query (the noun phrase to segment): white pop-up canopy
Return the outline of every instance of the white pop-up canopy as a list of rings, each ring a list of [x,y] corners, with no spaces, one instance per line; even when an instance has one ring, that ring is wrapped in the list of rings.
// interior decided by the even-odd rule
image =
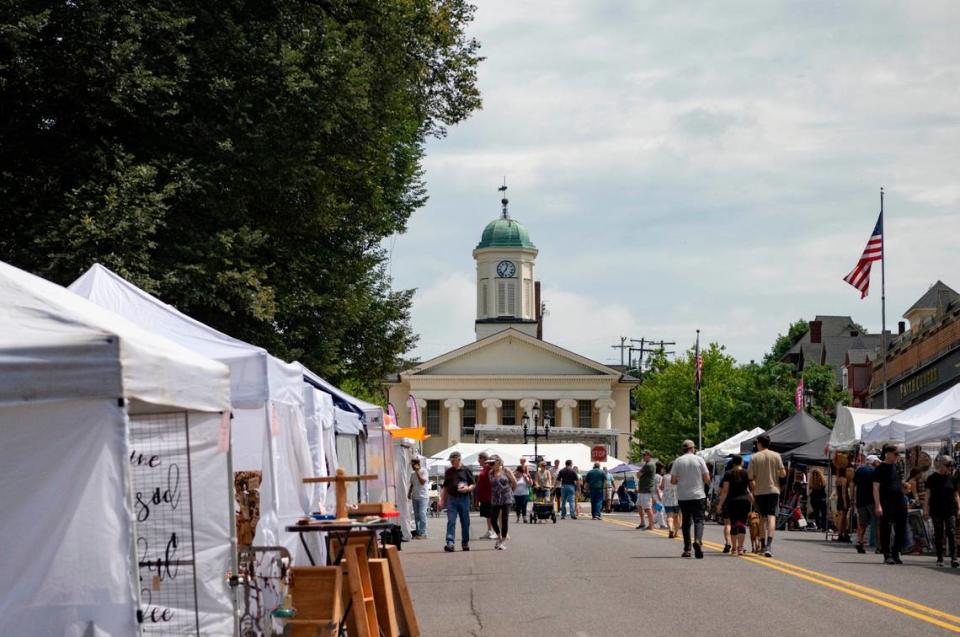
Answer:
[[[863,426],[862,437],[864,443],[905,442],[906,434],[913,430],[936,423],[940,423],[952,417],[960,417],[960,382],[952,387],[923,402],[892,416],[886,417]]]
[[[505,458],[534,458],[535,444],[501,443],[459,443],[431,456],[432,460],[446,460],[452,451],[458,451],[464,459],[483,450],[496,453]],[[535,446],[538,454],[551,462],[555,459],[559,459],[562,465],[569,458],[582,473],[590,470],[594,464],[591,458],[591,448],[581,443],[546,443]],[[608,454],[606,461],[600,463],[602,467],[610,469],[624,462]],[[508,461],[506,465],[511,466]]]
[[[744,430],[722,442],[709,448],[703,450],[698,453],[706,462],[714,462],[725,458],[731,455],[740,453],[740,446],[742,442],[760,435],[764,433],[764,429],[757,427],[750,431]]]
[[[246,343],[199,322],[130,283],[101,265],[96,264],[70,286],[71,291],[193,351],[222,362],[229,367],[234,417],[231,434],[233,471],[260,470],[263,478],[260,491],[260,518],[254,543],[261,545],[285,545],[298,563],[304,563],[296,535],[285,533],[283,528],[311,511],[311,489],[302,483],[303,478],[315,475],[305,423],[303,367],[297,364],[288,364],[270,355],[265,349]]]
[[[229,483],[226,437],[229,405],[229,371],[224,365],[189,351],[47,281],[0,262],[0,505],[0,535],[5,543],[0,553],[0,626],[12,635],[126,636],[138,634],[137,610],[142,612],[145,625],[184,634],[233,635],[234,611],[225,576],[231,567]]]
[[[909,447],[914,446],[945,441],[954,443],[960,439],[960,414],[955,414],[921,427],[907,431],[905,434],[905,445]]]
[[[901,410],[889,410],[857,408],[845,406],[838,406],[834,425],[829,440],[829,450],[852,450],[861,442],[862,432],[864,425],[886,417],[899,414]]]

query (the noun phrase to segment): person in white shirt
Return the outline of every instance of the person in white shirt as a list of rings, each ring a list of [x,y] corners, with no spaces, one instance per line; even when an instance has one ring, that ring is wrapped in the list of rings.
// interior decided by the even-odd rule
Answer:
[[[689,558],[691,554],[691,524],[694,528],[694,536],[692,547],[697,559],[703,559],[702,543],[706,494],[704,485],[709,483],[710,478],[708,469],[704,460],[695,454],[695,444],[689,439],[681,443],[684,454],[674,461],[671,471],[671,483],[677,487],[677,496],[682,515],[681,527],[684,544],[683,557]]]
[[[408,494],[412,502],[414,513],[416,532],[415,539],[420,540],[427,539],[427,511],[429,504],[428,472],[423,466],[420,458],[416,457],[411,460],[411,467],[412,471],[410,488]]]

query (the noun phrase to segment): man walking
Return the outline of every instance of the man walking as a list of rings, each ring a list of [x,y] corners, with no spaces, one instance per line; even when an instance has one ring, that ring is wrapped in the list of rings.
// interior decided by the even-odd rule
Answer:
[[[561,519],[565,519],[567,514],[567,508],[569,503],[571,519],[577,519],[577,513],[575,495],[576,497],[576,486],[580,476],[572,469],[572,460],[566,460],[564,468],[559,471],[557,476],[561,489]]]
[[[900,557],[906,532],[907,507],[904,495],[902,478],[896,466],[899,451],[895,445],[889,444],[883,447],[883,462],[876,467],[873,477],[873,490],[875,513],[880,522],[880,540],[885,554],[885,565],[903,564]],[[895,536],[891,540],[891,529]]]
[[[867,530],[873,518],[874,501],[873,496],[873,477],[875,468],[880,462],[876,455],[868,455],[864,465],[857,469],[853,477],[854,489],[854,498],[857,514],[857,539],[856,548],[857,552],[862,554],[866,552],[864,544]]]
[[[766,434],[762,434],[756,438],[757,451],[751,458],[748,473],[758,512],[765,527],[765,537],[763,543],[765,557],[772,557],[772,545],[776,524],[776,517],[780,493],[780,480],[786,477],[786,470],[783,464],[780,454],[769,449],[771,439]]]
[[[605,487],[607,483],[606,475],[599,462],[595,462],[592,469],[586,475],[585,480],[589,489],[592,519],[597,520],[601,519],[602,506],[604,501]]]
[[[952,475],[954,463],[950,456],[942,456],[936,472],[931,474],[926,480],[927,496],[924,505],[924,518],[932,518],[935,535],[935,540],[938,568],[944,565],[944,548],[945,541],[953,569],[960,567],[960,562],[957,558],[956,541],[957,516],[960,511],[960,493],[958,493],[956,481]]]
[[[640,529],[653,530],[654,526],[653,509],[654,497],[656,493],[657,467],[649,450],[642,451],[643,463],[637,473],[638,495],[638,509],[640,517],[640,524],[635,528]],[[643,519],[646,514],[646,525]]]
[[[491,500],[492,494],[489,479],[489,473],[492,465],[486,452],[481,452],[478,455],[478,461],[480,465],[480,472],[477,477],[476,488],[476,492],[480,517],[485,518],[487,529],[485,539],[495,539],[497,536],[493,530],[491,518]]]
[[[682,557],[690,558],[691,554],[691,524],[694,528],[694,539],[692,546],[697,559],[703,559],[702,542],[704,523],[704,512],[706,496],[705,486],[709,481],[710,477],[705,461],[695,454],[695,443],[691,440],[686,440],[682,443],[683,455],[673,463],[671,474],[671,483],[677,487],[677,493],[682,516],[682,531],[684,546]]]
[[[445,552],[454,552],[456,524],[459,517],[461,528],[461,543],[463,551],[469,551],[470,530],[469,532],[471,494],[475,489],[475,479],[469,468],[463,466],[460,453],[454,450],[448,458],[452,466],[446,470],[440,496],[439,506],[443,508],[446,504],[447,514],[447,523]]]
[[[555,459],[550,469],[553,485],[553,496],[556,501],[556,505],[558,509],[561,507],[561,485],[558,479],[558,476],[561,469],[559,459]]]
[[[429,504],[428,479],[428,472],[422,465],[419,457],[414,457],[411,462],[412,473],[409,493],[413,508],[416,528],[415,539],[420,540],[427,539],[427,509]]]

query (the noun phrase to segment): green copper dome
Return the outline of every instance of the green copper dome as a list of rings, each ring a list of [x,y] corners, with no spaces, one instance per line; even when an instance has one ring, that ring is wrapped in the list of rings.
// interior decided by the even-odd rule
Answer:
[[[535,245],[531,242],[526,228],[518,222],[508,217],[501,217],[489,223],[483,231],[481,239],[476,248],[528,248],[535,249]]]

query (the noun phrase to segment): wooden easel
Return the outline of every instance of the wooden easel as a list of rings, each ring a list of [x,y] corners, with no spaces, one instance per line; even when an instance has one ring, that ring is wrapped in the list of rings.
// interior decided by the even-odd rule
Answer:
[[[331,477],[315,477],[303,479],[303,483],[307,484],[314,483],[335,483],[336,505],[336,522],[341,523],[350,522],[349,518],[347,514],[347,482],[354,482],[372,480],[378,479],[378,475],[365,475],[347,476],[343,468],[336,469],[336,475]]]
[[[390,576],[397,615],[397,622],[400,635],[404,637],[420,637],[421,633],[407,585],[405,576],[399,556],[397,547],[393,545],[385,545],[384,550],[389,568]]]

